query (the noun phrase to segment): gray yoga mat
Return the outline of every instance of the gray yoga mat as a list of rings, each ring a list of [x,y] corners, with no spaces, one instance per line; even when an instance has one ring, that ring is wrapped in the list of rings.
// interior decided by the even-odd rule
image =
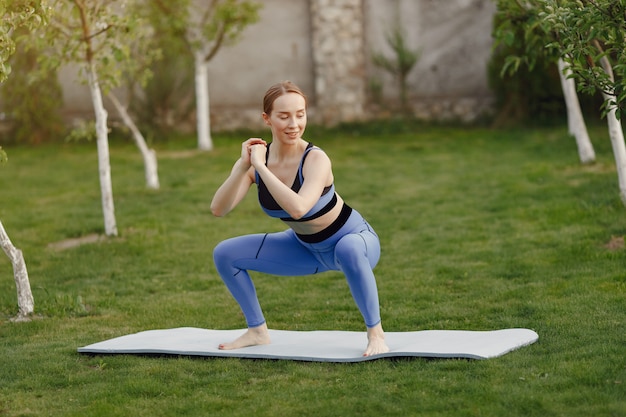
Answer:
[[[220,343],[232,341],[244,333],[246,329],[228,330],[215,330],[187,327],[143,331],[138,333],[118,337],[78,348],[78,353],[93,354],[152,354],[218,357],[231,357],[261,359],[278,359],[302,361],[333,362],[356,362],[383,358],[398,357],[455,358],[480,359],[495,358],[522,347],[533,343],[538,340],[538,335],[533,330],[518,328],[487,331],[442,330],[428,330],[408,332],[385,332],[385,336],[390,352],[384,354],[367,357],[362,356],[367,343],[367,337],[365,332],[327,330],[313,331],[302,331],[270,330],[271,344],[226,351],[217,349]]]

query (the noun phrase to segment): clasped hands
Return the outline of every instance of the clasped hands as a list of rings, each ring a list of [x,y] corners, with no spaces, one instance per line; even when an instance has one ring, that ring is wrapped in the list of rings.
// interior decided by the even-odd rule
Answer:
[[[260,138],[251,138],[242,143],[242,151],[241,158],[243,162],[247,165],[257,166],[264,165],[266,161],[267,142]]]

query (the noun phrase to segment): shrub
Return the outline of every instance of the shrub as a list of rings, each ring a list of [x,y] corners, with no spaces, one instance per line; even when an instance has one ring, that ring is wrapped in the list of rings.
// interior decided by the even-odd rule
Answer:
[[[41,78],[31,76],[37,65],[37,57],[35,52],[31,51],[24,52],[22,48],[18,48],[18,52],[12,57],[12,64],[13,71],[10,80],[2,85],[0,91],[3,106],[7,111],[7,117],[9,121],[9,129],[0,138],[4,142],[21,142],[33,144],[60,139],[65,128],[60,111],[63,100],[62,91],[56,73],[50,73]]]

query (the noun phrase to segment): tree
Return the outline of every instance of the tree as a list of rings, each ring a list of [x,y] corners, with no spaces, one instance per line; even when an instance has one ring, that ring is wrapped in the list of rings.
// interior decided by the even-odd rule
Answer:
[[[128,82],[128,95],[132,96],[133,89],[137,86],[144,87],[153,75],[150,67],[153,62],[162,58],[161,50],[155,42],[155,30],[148,21],[140,17],[144,5],[143,1],[133,1],[132,6],[126,8],[125,12],[128,16],[128,20],[133,26],[134,37],[127,45],[129,49],[129,56],[123,67],[124,77]],[[108,98],[116,109],[123,122],[129,130],[134,141],[141,153],[144,163],[145,178],[147,187],[151,189],[160,189],[156,151],[148,147],[146,140],[127,109],[128,105],[124,105],[115,93],[108,91]],[[127,102],[130,103],[130,96]]]
[[[149,23],[154,27],[154,33],[153,41],[161,52],[160,59],[152,62],[149,68],[152,75],[146,84],[140,88],[132,80],[127,89],[129,109],[144,132],[151,138],[163,138],[175,131],[189,131],[193,129],[195,113],[194,82],[193,72],[188,70],[194,66],[191,54],[181,53],[186,47],[182,40],[164,34],[169,28],[161,29],[157,21]]]
[[[573,78],[577,79],[579,90],[590,93],[600,91],[604,99],[602,107],[603,113],[607,120],[618,176],[619,194],[622,202],[626,206],[626,148],[623,131],[620,120],[626,109],[626,0],[541,0],[540,22],[544,29],[551,28],[556,34],[555,38],[546,44],[549,49],[559,54],[571,69]]]
[[[19,310],[16,319],[17,321],[26,320],[28,316],[34,312],[34,300],[31,289],[26,265],[22,251],[14,246],[9,237],[1,221],[0,222],[0,245],[12,264],[16,286]]]
[[[258,21],[261,4],[244,0],[212,0],[208,1],[196,0],[149,0],[148,5],[148,10],[153,16],[153,21],[158,20],[165,21],[158,26],[167,29],[170,36],[177,37],[183,40],[189,53],[194,57],[198,146],[200,150],[213,150],[213,145],[211,136],[210,121],[208,64],[218,52],[222,46],[232,44],[238,40],[246,27]]]
[[[0,16],[2,16],[0,23],[0,82],[5,82],[11,71],[9,63],[9,59],[15,52],[15,42],[12,36],[16,28],[23,27],[31,30],[45,23],[49,12],[45,0],[0,0]]]
[[[408,101],[408,85],[407,81],[409,73],[418,61],[420,56],[420,52],[412,50],[406,45],[406,35],[399,25],[386,35],[386,41],[396,56],[389,58],[381,53],[374,53],[372,57],[373,63],[391,74],[396,79],[401,105],[402,111],[407,114],[411,113]]]
[[[0,83],[6,81],[11,71],[8,61],[10,57],[15,51],[15,42],[12,37],[16,28],[22,27],[31,30],[46,23],[49,11],[44,0],[0,0],[0,38]],[[0,222],[0,246],[12,262],[17,291],[19,312],[16,320],[27,320],[28,316],[34,312],[34,301],[31,290],[27,270],[22,251],[16,248],[11,241],[1,221]],[[0,163],[6,162],[6,154],[0,146]]]
[[[113,104],[124,123],[130,131],[132,136],[144,159],[144,167],[146,184],[149,189],[159,189],[160,187],[158,172],[158,164],[155,150],[149,148],[145,139],[140,130],[136,125],[125,107],[116,96],[111,91],[108,95],[109,99]]]
[[[78,63],[81,80],[88,84],[94,109],[98,156],[98,164],[105,232],[106,236],[117,236],[117,228],[114,207],[108,139],[108,116],[102,97],[121,84],[123,74],[135,74],[142,76],[141,70],[143,62],[131,59],[133,49],[143,50],[146,54],[150,54],[150,48],[141,48],[149,43],[150,32],[145,30],[148,26],[142,23],[141,19],[133,13],[134,8],[129,6],[128,1],[122,0],[52,0],[51,6],[55,12],[51,20],[49,29],[39,37],[46,39],[52,50],[44,56],[45,69],[55,69],[62,64]]]
[[[494,48],[508,48],[513,51],[506,59],[501,71],[501,76],[517,73],[521,65],[525,65],[531,70],[540,62],[549,62],[557,64],[565,103],[567,109],[568,131],[575,137],[580,161],[585,164],[595,162],[595,152],[589,137],[576,92],[575,82],[571,75],[570,67],[566,64],[560,51],[546,48],[545,45],[557,38],[558,34],[550,27],[541,24],[542,0],[497,0],[497,9],[494,26]]]
[[[558,58],[558,70],[567,110],[568,132],[576,138],[580,162],[584,164],[595,162],[595,152],[592,144],[590,140],[581,109],[576,89],[576,84],[572,76],[572,72],[568,64],[562,58]]]
[[[41,143],[63,135],[66,130],[65,124],[61,115],[63,96],[62,90],[56,72],[50,72],[39,77],[34,77],[38,66],[38,53],[33,50],[27,51],[25,45],[16,43],[16,52],[11,58],[10,62],[12,70],[10,78],[11,82],[4,83],[0,89],[0,99],[10,121],[9,128],[2,135],[15,142],[34,144]],[[15,32],[15,39],[21,39],[25,41],[23,34],[28,32],[26,28],[21,28]]]

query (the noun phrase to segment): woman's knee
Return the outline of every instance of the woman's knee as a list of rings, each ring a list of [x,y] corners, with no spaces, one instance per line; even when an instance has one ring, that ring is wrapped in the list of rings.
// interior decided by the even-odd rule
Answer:
[[[229,254],[233,252],[229,240],[226,240],[221,242],[214,248],[213,253],[213,258],[215,263],[219,263],[218,262],[223,260],[228,257]]]
[[[246,247],[245,236],[241,236],[239,237],[229,238],[219,243],[213,250],[213,259],[217,269],[219,271],[225,268],[233,267],[237,260],[241,258],[244,254],[244,248]]]

